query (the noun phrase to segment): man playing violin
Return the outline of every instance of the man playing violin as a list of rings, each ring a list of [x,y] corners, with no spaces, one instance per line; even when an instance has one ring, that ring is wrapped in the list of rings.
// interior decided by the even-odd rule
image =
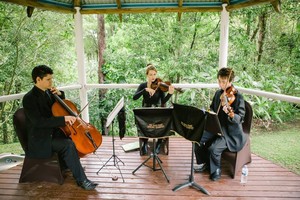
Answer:
[[[229,68],[223,68],[218,71],[217,76],[220,89],[216,91],[210,106],[211,111],[217,113],[221,126],[223,134],[221,136],[205,131],[200,141],[200,145],[196,145],[195,149],[195,153],[197,164],[194,168],[194,172],[202,172],[206,170],[210,170],[210,176],[211,180],[215,181],[221,178],[221,155],[223,151],[227,149],[232,152],[236,152],[242,149],[246,142],[246,138],[243,132],[242,125],[244,119],[245,113],[245,104],[243,96],[239,92],[235,90],[232,83],[235,75],[233,70]]]
[[[66,170],[69,169],[72,173],[79,186],[86,190],[93,190],[98,184],[88,180],[80,161],[76,148],[72,140],[63,133],[59,128],[64,126],[67,124],[72,124],[76,121],[76,117],[72,116],[67,116],[53,117],[51,108],[55,101],[52,94],[56,94],[62,98],[65,98],[64,92],[59,90],[52,86],[53,73],[52,69],[45,65],[38,65],[32,71],[32,77],[34,84],[33,88],[25,95],[22,101],[26,117],[26,127],[28,131],[28,150],[25,155],[32,158],[50,158],[55,151],[58,155],[61,167]]]
[[[146,70],[146,72],[147,82],[141,83],[137,89],[133,97],[133,100],[136,100],[143,96],[142,106],[145,107],[164,107],[166,103],[171,97],[174,92],[174,88],[172,85],[168,86],[168,93],[166,96],[165,93],[158,86],[157,88],[157,83],[153,84],[157,79],[157,70],[152,64],[148,64]],[[141,154],[146,156],[147,152],[147,146],[148,140],[146,139],[142,139],[143,141],[142,150]],[[160,146],[162,141],[160,138],[157,142],[156,154],[160,152]],[[155,85],[156,86],[154,89],[153,85]]]

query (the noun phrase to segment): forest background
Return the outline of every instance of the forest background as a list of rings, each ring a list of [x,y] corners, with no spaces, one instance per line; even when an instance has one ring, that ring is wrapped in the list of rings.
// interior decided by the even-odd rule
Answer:
[[[155,14],[124,14],[121,22],[118,15],[83,15],[85,62],[87,70],[87,83],[133,83],[138,84],[145,81],[145,65],[152,62],[158,69],[158,77],[173,83],[215,83],[219,60],[220,22],[220,13],[184,13],[178,22],[176,13],[159,13]],[[295,96],[300,97],[300,3],[296,0],[282,1],[281,13],[276,13],[270,4],[243,9],[230,13],[228,66],[233,68],[236,73],[235,86]],[[78,83],[77,65],[74,34],[74,19],[72,15],[39,10],[35,10],[31,18],[26,17],[26,8],[0,2],[0,95],[6,95],[26,92],[32,88],[31,71],[34,66],[45,63],[55,71],[55,85],[59,87]],[[132,109],[141,106],[141,98],[137,101],[131,100],[136,89],[94,89],[88,91],[90,122],[105,133],[103,126],[108,115],[120,98],[124,96],[126,104],[126,135],[131,136],[137,135]],[[245,99],[251,103],[254,111],[254,125],[268,129],[277,124],[299,121],[299,105],[291,103],[252,95],[244,94]],[[12,116],[15,110],[21,106],[21,100],[0,102],[0,144],[14,143],[18,141],[14,132],[12,122]],[[176,93],[172,98],[172,102],[184,104],[207,109],[216,89],[188,89],[181,93]],[[71,89],[66,95],[69,100],[79,105],[79,92]]]

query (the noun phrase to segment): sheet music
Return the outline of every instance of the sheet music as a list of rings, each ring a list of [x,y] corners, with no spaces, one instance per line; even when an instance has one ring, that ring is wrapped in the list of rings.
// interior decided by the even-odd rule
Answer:
[[[107,118],[106,127],[107,128],[108,128],[121,109],[124,107],[124,97],[122,97],[116,105],[113,110],[109,115]]]

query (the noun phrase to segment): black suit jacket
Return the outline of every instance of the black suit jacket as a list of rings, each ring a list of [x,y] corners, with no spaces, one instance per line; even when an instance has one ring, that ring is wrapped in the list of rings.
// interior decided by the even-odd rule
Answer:
[[[236,152],[242,149],[246,142],[246,136],[243,132],[242,124],[244,120],[245,112],[245,103],[242,95],[238,92],[235,95],[235,100],[231,105],[235,114],[233,118],[232,119],[222,110],[222,106],[221,106],[218,114],[219,120],[221,124],[222,129],[227,145],[228,149],[233,152]],[[223,92],[223,90],[218,90],[214,95],[212,103],[210,107],[214,112],[217,112],[221,102],[220,98]]]
[[[56,117],[52,116],[51,108],[54,102],[54,99],[50,100],[46,93],[38,88],[39,87],[34,86],[23,98],[23,105],[26,117],[26,123],[28,135],[28,152],[26,152],[27,157],[38,158],[47,158],[52,156],[52,143],[51,145],[52,138],[52,134],[60,127],[64,126],[65,122],[64,117]],[[64,93],[62,92],[61,98],[64,98]]]

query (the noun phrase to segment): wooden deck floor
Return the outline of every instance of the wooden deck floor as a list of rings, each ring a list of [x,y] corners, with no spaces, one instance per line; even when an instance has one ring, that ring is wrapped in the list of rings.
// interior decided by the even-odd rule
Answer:
[[[209,178],[208,172],[201,174],[195,174],[195,182],[205,188],[211,195],[207,195],[193,188],[189,187],[184,188],[175,192],[171,190],[179,184],[187,182],[190,174],[191,148],[191,143],[180,137],[170,138],[170,155],[160,155],[165,170],[170,179],[170,183],[168,183],[163,175],[162,171],[153,171],[149,168],[142,166],[133,176],[132,171],[147,157],[140,157],[138,151],[134,151],[125,153],[121,146],[125,144],[137,141],[139,139],[131,137],[115,140],[116,154],[125,164],[124,167],[120,162],[120,169],[124,179],[124,183],[119,171],[113,166],[113,162],[108,163],[112,165],[102,169],[98,174],[96,173],[112,155],[112,137],[103,137],[103,143],[97,151],[97,156],[92,154],[85,158],[81,159],[83,165],[89,178],[99,184],[95,191],[85,191],[76,185],[74,180],[71,176],[67,176],[63,185],[42,182],[38,183],[18,183],[19,178],[22,166],[20,165],[4,171],[0,172],[0,199],[108,199],[170,199],[174,200],[179,199],[193,199],[234,200],[249,199],[253,200],[258,199],[300,199],[300,176],[291,172],[284,168],[274,164],[253,154],[252,157],[252,163],[248,165],[249,171],[248,183],[242,186],[239,181],[240,176],[233,179],[229,176],[227,164],[223,162],[222,171],[222,176],[220,180],[216,182],[212,182]],[[118,177],[117,181],[112,181],[112,175]],[[148,162],[151,166],[152,160]]]

